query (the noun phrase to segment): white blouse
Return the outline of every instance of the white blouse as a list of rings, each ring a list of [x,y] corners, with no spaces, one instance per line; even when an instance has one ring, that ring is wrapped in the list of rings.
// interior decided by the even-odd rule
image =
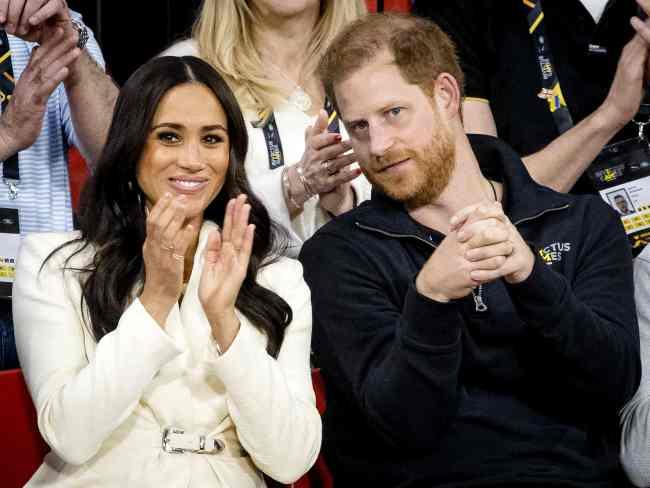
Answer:
[[[81,301],[82,291],[76,272],[61,270],[74,245],[61,250],[41,269],[42,262],[58,246],[76,234],[36,234],[26,237],[20,254],[13,300],[16,340],[22,368],[37,411],[39,430],[52,450],[27,486],[40,487],[263,487],[261,471],[286,484],[298,478],[314,464],[321,444],[321,420],[316,408],[310,373],[311,306],[309,290],[302,278],[301,264],[286,257],[260,270],[257,282],[279,294],[291,307],[293,316],[276,360],[266,353],[267,338],[240,313],[241,327],[231,347],[219,357],[212,346],[210,326],[198,299],[198,286],[202,268],[201,253],[213,223],[205,222],[201,231],[197,256],[182,302],[173,308],[163,329],[147,312],[137,298],[124,310],[116,328],[96,343],[82,319]],[[161,450],[162,431],[168,427],[180,428],[191,434],[214,436],[227,446],[220,454],[171,454]],[[69,267],[83,267],[93,255],[88,248],[70,260]]]
[[[595,23],[599,23],[600,20],[608,2],[608,0],[581,0],[582,3],[591,15],[595,22]]]
[[[243,111],[249,138],[249,144],[245,167],[251,188],[267,209],[272,219],[283,226],[289,232],[289,248],[286,253],[293,258],[297,256],[304,241],[311,237],[320,227],[330,220],[329,214],[320,207],[318,197],[314,197],[305,203],[303,211],[291,218],[283,196],[281,176],[284,166],[274,169],[270,169],[269,156],[263,130],[253,127],[252,123],[258,120],[258,115],[251,111]],[[317,116],[310,116],[287,101],[275,109],[274,113],[286,164],[291,165],[300,161],[305,149],[305,129],[315,123]],[[189,39],[175,44],[161,54],[161,56],[199,56],[198,48],[194,40]],[[370,198],[371,186],[362,174],[352,182],[358,204]],[[341,132],[343,136],[348,136],[342,123]]]

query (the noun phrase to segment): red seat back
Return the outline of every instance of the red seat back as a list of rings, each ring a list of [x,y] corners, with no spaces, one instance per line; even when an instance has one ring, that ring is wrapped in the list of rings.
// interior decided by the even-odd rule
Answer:
[[[315,464],[307,474],[291,485],[292,488],[333,488],[333,478],[329,469],[326,464],[322,454],[319,454]],[[326,395],[324,382],[319,369],[312,369],[312,381],[315,393],[317,409],[322,416],[325,411],[326,407]]]
[[[0,371],[0,471],[1,487],[6,488],[19,488],[24,486],[42,462],[44,455],[50,450],[41,437],[37,427],[36,414],[32,401],[25,384],[21,370],[16,369],[7,371]]]
[[[384,0],[383,5],[384,11],[411,12],[411,0]],[[369,12],[376,12],[378,5],[378,0],[366,0],[367,5]]]
[[[22,488],[31,477],[42,462],[49,448],[40,435],[37,424],[36,413],[20,369],[0,371],[0,396],[2,404],[0,408],[0,479],[2,488]],[[293,488],[333,488],[333,480],[323,458],[319,455],[314,467],[304,476],[292,485]],[[320,370],[315,369],[311,372],[317,400],[317,407],[320,413],[324,412],[326,405],[325,390]]]
[[[78,150],[75,147],[71,147],[68,153],[69,173],[69,179],[71,195],[72,207],[76,212],[79,208],[79,201],[81,192],[85,183],[89,175],[87,164]]]

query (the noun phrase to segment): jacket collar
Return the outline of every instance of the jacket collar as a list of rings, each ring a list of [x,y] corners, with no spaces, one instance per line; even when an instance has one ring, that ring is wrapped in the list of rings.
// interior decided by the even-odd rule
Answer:
[[[507,215],[515,225],[533,219],[548,212],[568,208],[572,200],[571,196],[559,193],[538,184],[531,178],[518,154],[505,143],[494,137],[483,135],[469,135],[468,137],[485,176],[503,183],[504,187],[503,205]],[[356,213],[356,226],[378,229],[391,234],[424,236],[422,230],[409,216],[402,204],[391,199],[382,193],[373,189],[372,200],[368,203],[360,207]]]

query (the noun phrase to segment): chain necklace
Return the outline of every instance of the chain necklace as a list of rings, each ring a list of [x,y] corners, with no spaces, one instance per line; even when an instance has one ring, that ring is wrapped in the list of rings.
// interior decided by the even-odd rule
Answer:
[[[313,105],[311,97],[302,86],[292,79],[287,76],[282,69],[281,69],[274,63],[267,60],[266,63],[276,70],[280,75],[295,88],[288,98],[288,102],[303,112],[308,112]]]

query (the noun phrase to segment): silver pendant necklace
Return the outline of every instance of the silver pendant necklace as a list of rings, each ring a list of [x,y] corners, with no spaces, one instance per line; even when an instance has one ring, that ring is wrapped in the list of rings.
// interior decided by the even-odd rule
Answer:
[[[276,70],[280,75],[283,78],[292,85],[293,85],[294,89],[287,99],[289,103],[304,112],[308,112],[312,107],[313,103],[311,97],[300,84],[287,76],[284,71],[272,62],[267,60],[266,63]]]
[[[301,111],[306,112],[310,110],[312,106],[312,100],[309,94],[299,85],[295,83],[295,90],[291,94],[288,99],[289,103],[293,105]]]

